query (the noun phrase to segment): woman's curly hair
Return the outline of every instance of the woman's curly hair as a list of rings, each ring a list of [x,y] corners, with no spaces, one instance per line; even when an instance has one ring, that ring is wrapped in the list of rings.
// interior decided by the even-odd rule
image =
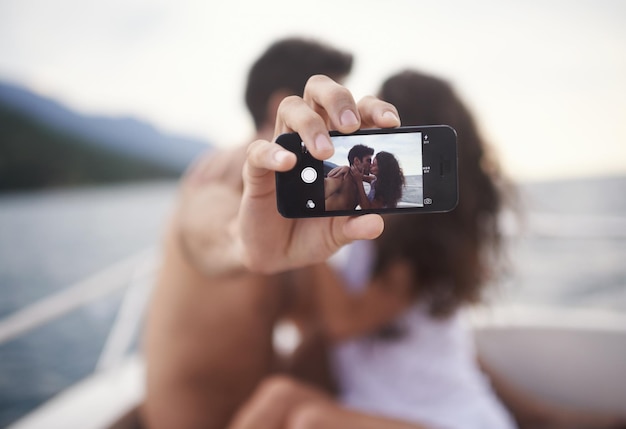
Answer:
[[[405,179],[403,172],[396,157],[389,152],[381,151],[376,154],[376,159],[379,173],[375,185],[375,199],[382,202],[384,207],[395,208],[402,195]]]
[[[378,251],[375,273],[387,268],[389,263],[401,259],[411,263],[415,279],[414,294],[430,305],[430,313],[435,316],[446,316],[463,304],[480,302],[484,285],[502,271],[505,262],[502,256],[502,236],[499,224],[499,214],[506,202],[513,201],[514,189],[506,178],[481,137],[470,113],[446,81],[414,71],[408,70],[395,75],[384,82],[379,97],[397,106],[403,125],[424,125],[447,124],[456,129],[458,146],[459,204],[452,212],[440,214],[416,214],[397,216],[388,216],[385,220],[385,232],[376,240]]]

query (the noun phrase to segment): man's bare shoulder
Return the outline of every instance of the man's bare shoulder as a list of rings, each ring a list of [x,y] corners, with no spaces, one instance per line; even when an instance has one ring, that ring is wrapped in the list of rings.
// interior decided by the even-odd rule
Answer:
[[[326,210],[349,210],[355,208],[357,204],[357,195],[354,182],[344,175],[343,177],[325,178],[325,200]]]
[[[235,147],[226,149],[214,149],[201,154],[191,165],[183,176],[183,186],[188,187],[205,186],[211,183],[230,186],[237,188],[243,188],[241,174],[246,157],[247,145],[239,145]]]

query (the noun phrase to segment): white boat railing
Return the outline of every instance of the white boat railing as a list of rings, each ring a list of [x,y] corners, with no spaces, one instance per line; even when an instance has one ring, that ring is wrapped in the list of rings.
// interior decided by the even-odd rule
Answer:
[[[120,361],[128,349],[139,326],[141,317],[153,283],[157,254],[156,248],[149,247],[75,284],[20,309],[0,320],[0,345],[6,343],[73,311],[123,288],[127,289],[120,308],[98,362],[97,369],[105,369]]]
[[[99,358],[96,367],[96,371],[103,371],[115,367],[121,363],[138,334],[150,294],[155,281],[157,259],[154,250],[149,253],[145,253],[136,265],[132,274],[117,314]]]

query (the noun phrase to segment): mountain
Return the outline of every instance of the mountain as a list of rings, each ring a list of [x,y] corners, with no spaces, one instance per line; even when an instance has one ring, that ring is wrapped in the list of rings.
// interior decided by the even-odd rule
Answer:
[[[151,125],[133,118],[117,118],[82,115],[73,111],[54,100],[40,96],[22,87],[0,82],[0,104],[8,113],[21,115],[52,130],[77,138],[83,143],[118,155],[152,163],[165,169],[182,172],[196,155],[210,147],[208,142],[188,137],[161,132]]]
[[[174,178],[180,175],[178,169],[164,167],[153,162],[114,152],[78,136],[66,133],[38,122],[24,114],[8,109],[0,103],[0,192],[64,187],[115,182],[143,181],[153,179]]]

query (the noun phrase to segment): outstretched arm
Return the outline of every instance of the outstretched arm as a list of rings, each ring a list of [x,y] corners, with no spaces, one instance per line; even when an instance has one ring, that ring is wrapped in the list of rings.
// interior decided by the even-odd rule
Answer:
[[[147,363],[147,391],[141,414],[149,428],[223,428],[235,411],[273,367],[272,329],[284,306],[282,271],[323,261],[341,246],[354,239],[376,237],[382,230],[382,218],[373,215],[354,218],[288,220],[281,217],[276,211],[274,172],[287,170],[295,165],[295,156],[274,143],[262,140],[234,151],[220,151],[206,157],[192,168],[183,181],[179,200],[167,232],[159,275],[148,316],[144,345]],[[281,103],[275,132],[299,131],[312,154],[320,159],[329,157],[333,150],[328,134],[329,126],[348,133],[362,126],[390,127],[399,125],[395,107],[372,98],[365,98],[357,105],[348,91],[328,78],[319,76],[311,79],[307,85],[304,98],[288,97]]]
[[[241,173],[246,154],[245,146],[235,150],[214,152],[201,158],[183,178],[175,209],[167,228],[157,280],[151,299],[143,342],[146,365],[146,394],[142,409],[142,420],[149,429],[192,428],[220,429],[225,427],[235,411],[259,383],[274,367],[272,340],[273,328],[283,306],[285,297],[280,276],[263,276],[243,270],[230,231],[240,205],[242,188]]]

